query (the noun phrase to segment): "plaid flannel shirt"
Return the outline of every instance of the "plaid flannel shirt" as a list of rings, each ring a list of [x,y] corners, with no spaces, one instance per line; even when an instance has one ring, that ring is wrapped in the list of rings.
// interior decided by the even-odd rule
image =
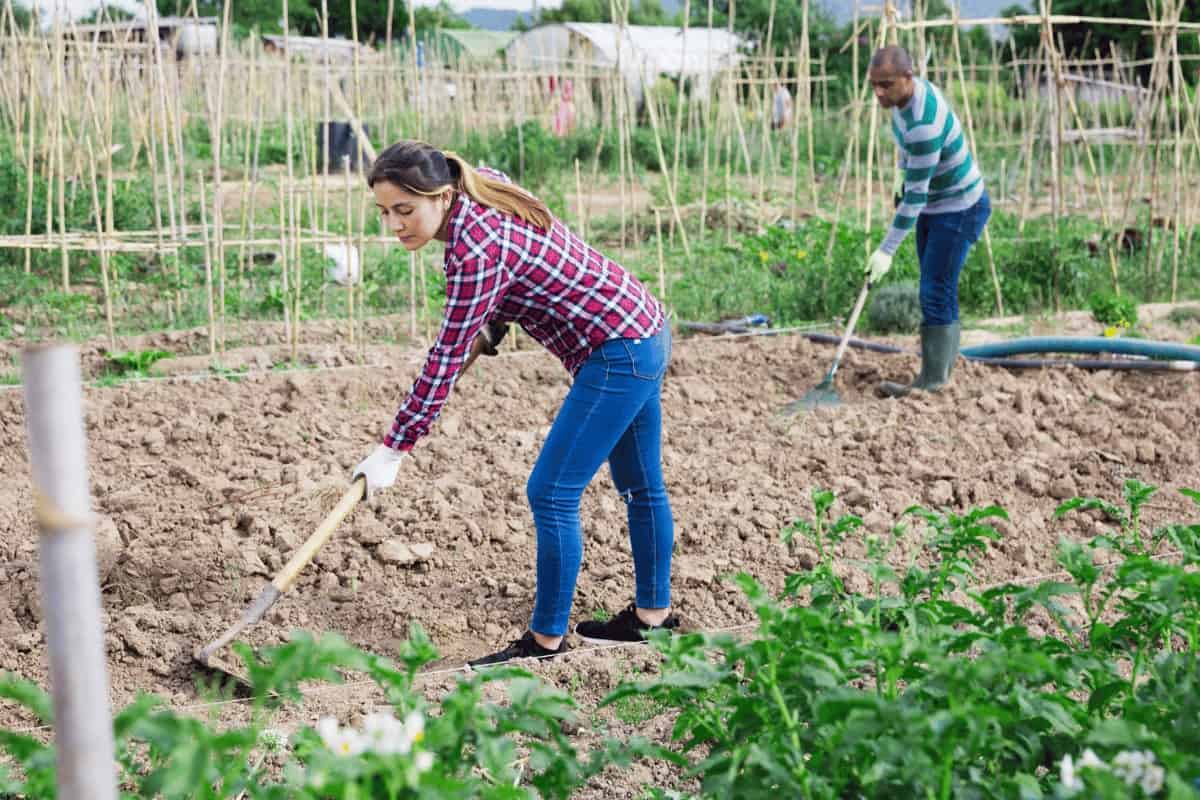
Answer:
[[[611,339],[649,337],[659,333],[666,321],[665,309],[633,275],[586,244],[556,217],[549,231],[478,203],[461,192],[451,206],[444,266],[447,278],[445,310],[442,325],[421,373],[397,413],[384,443],[400,451],[409,451],[437,419],[479,331],[487,322],[516,323],[558,358],[571,375],[575,375],[594,348]],[[483,174],[511,183],[506,175],[481,168]]]

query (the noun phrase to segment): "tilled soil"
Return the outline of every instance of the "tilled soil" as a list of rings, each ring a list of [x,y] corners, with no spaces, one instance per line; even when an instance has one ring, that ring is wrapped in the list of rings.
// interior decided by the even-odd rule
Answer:
[[[880,378],[903,378],[916,368],[916,358],[849,351],[837,379],[843,405],[781,421],[776,411],[821,381],[833,349],[793,336],[678,340],[664,390],[666,475],[676,522],[674,602],[687,628],[713,630],[751,622],[747,604],[724,577],[744,570],[776,590],[788,574],[813,565],[812,548],[785,549],[778,534],[793,518],[810,514],[813,487],[837,490],[836,512],[860,514],[868,531],[885,532],[914,502],[957,510],[996,503],[1010,511],[1004,540],[984,554],[979,575],[987,583],[1054,572],[1057,539],[1088,535],[1098,523],[1088,514],[1054,520],[1058,503],[1081,493],[1119,501],[1124,480],[1132,476],[1164,487],[1146,512],[1148,525],[1196,518],[1196,510],[1173,489],[1199,486],[1200,375],[1188,373],[1087,372],[1065,369],[1018,373],[960,362],[951,386],[940,394],[885,401],[873,392]],[[228,626],[333,503],[353,466],[377,440],[416,372],[420,351],[373,349],[370,360],[383,366],[248,376],[240,381],[176,379],[85,390],[91,488],[104,522],[99,536],[113,702],[118,708],[140,691],[156,692],[177,706],[197,703],[192,650]],[[447,669],[504,644],[525,629],[533,602],[535,538],[523,486],[569,383],[560,365],[544,353],[520,351],[481,361],[461,380],[439,423],[403,466],[396,487],[354,511],[289,594],[246,637],[253,645],[281,642],[293,628],[338,632],[360,647],[387,654],[416,621],[431,634]],[[37,588],[37,543],[20,391],[0,392],[0,564],[0,667],[46,684],[47,662]],[[617,611],[632,599],[632,569],[623,504],[603,470],[583,498],[585,550],[573,619]],[[537,670],[592,705],[621,678],[654,666],[636,650],[578,654]],[[310,721],[319,713],[357,714],[372,698],[325,692],[292,715]],[[600,796],[636,795],[641,782],[664,779],[649,766],[617,776]],[[609,730],[669,736],[670,720],[660,716],[635,727],[608,716]],[[848,561],[866,555],[862,537],[844,542],[838,553]],[[10,706],[0,705],[0,724],[19,727],[30,721]],[[865,578],[850,566],[840,566],[851,589],[865,590]],[[895,557],[908,558],[919,546],[911,536]],[[434,694],[451,678],[439,675],[427,684]]]

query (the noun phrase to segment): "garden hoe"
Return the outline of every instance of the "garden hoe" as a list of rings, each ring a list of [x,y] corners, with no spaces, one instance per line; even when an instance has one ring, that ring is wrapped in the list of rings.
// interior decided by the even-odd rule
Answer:
[[[215,640],[194,652],[194,659],[206,668],[226,674],[245,686],[249,685],[248,678],[242,670],[216,654],[247,628],[257,623],[282,595],[290,589],[299,575],[329,538],[345,516],[352,510],[365,494],[365,477],[355,480],[342,496],[336,506],[247,608],[240,619]]]
[[[823,381],[801,398],[787,405],[781,413],[785,416],[793,416],[799,412],[820,407],[831,407],[839,405],[840,400],[833,384],[835,376],[865,303],[871,284],[869,277],[863,284],[846,326],[845,331],[838,345],[833,362]]]

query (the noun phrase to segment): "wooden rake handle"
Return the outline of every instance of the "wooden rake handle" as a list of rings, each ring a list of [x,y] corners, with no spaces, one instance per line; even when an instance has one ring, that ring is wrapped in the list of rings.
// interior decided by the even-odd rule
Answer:
[[[344,518],[365,495],[366,484],[365,478],[360,477],[345,491],[336,506],[272,579],[271,583],[280,594],[287,593],[300,574],[330,537]]]

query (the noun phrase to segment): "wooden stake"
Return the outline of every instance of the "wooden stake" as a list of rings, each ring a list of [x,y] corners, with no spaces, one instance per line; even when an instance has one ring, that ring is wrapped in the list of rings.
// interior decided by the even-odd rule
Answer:
[[[97,171],[95,165],[95,155],[90,137],[85,137],[85,144],[89,156],[92,203],[100,245],[100,260],[106,324],[110,352],[116,350],[112,303],[109,279],[109,255],[106,245],[105,229],[99,197]]]
[[[216,321],[213,291],[214,287],[213,273],[212,254],[207,215],[207,205],[206,182],[203,174],[198,168],[197,177],[199,185],[201,226],[205,271],[205,283],[208,318],[208,329],[209,351],[210,356],[215,356],[217,351]]]
[[[656,234],[658,265],[659,293],[659,297],[665,304],[667,295],[666,293],[665,266],[663,245],[661,216],[660,209],[656,206],[654,209],[656,228]]]
[[[960,25],[953,25],[952,30],[952,41],[958,72],[959,83],[963,98],[966,129],[971,150],[976,158],[980,156],[974,131],[974,125],[970,97],[963,70],[959,33]],[[983,236],[995,298],[997,316],[1004,316],[1004,307],[1002,293],[995,265],[989,229],[985,224],[983,231]],[[952,12],[954,19],[958,20],[958,7],[954,6]]]
[[[586,240],[587,236],[587,220],[584,201],[580,171],[580,164],[578,158],[574,158],[574,167],[576,190],[576,201],[580,237]]]
[[[117,780],[98,573],[90,503],[79,356],[75,347],[50,345],[25,349],[22,356],[26,419],[32,475],[34,511],[40,530],[39,585],[45,621],[54,714],[57,794],[67,800],[116,800]]]

